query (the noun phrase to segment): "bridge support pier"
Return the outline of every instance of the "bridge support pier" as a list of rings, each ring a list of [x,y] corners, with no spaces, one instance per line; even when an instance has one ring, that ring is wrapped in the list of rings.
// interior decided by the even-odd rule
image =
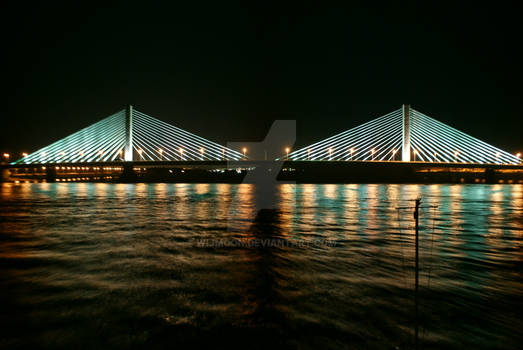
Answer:
[[[138,178],[136,173],[134,170],[134,165],[130,163],[124,163],[123,166],[123,171],[118,180],[119,181],[123,183],[136,183]]]
[[[403,119],[402,128],[402,161],[406,162],[410,162],[411,158],[410,134],[410,105],[403,104],[402,107],[402,121]]]
[[[56,182],[56,171],[54,167],[48,166],[45,170],[45,178],[47,182]]]

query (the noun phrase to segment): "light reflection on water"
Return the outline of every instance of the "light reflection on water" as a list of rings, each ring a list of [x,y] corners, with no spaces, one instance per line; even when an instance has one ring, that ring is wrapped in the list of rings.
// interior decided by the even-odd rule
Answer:
[[[42,344],[46,346],[137,344],[150,345],[199,344],[203,335],[225,344],[246,334],[269,346],[273,341],[289,346],[387,348],[412,344],[413,317],[414,245],[412,211],[397,208],[413,205],[413,200],[421,196],[424,204],[420,218],[421,266],[420,313],[424,348],[502,347],[515,349],[521,342],[521,320],[517,312],[522,303],[522,284],[523,185],[378,185],[374,184],[278,185],[275,191],[276,210],[256,212],[258,189],[252,184],[138,184],[46,183],[40,184],[0,184],[0,260],[2,267],[0,294],[5,302],[1,320],[4,333],[2,344],[15,345]],[[309,245],[245,246],[211,246],[211,242],[244,242],[248,241],[305,242]]]

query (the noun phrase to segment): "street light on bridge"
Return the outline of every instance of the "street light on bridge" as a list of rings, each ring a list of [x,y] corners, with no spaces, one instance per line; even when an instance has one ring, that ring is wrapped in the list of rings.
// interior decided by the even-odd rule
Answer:
[[[144,150],[140,149],[137,151],[140,157],[140,160],[144,160],[143,159],[142,155],[143,151]]]
[[[329,160],[333,159],[332,158],[332,153],[333,149],[331,146],[328,150],[329,154]]]
[[[10,154],[8,153],[3,153],[3,157],[7,160],[5,161],[8,161],[10,157]]]
[[[201,149],[200,147],[201,159],[202,161],[203,159],[204,151],[205,151],[203,147]]]
[[[245,160],[246,156],[247,148],[245,147],[241,150],[243,151],[243,156]]]
[[[289,159],[289,155],[290,149],[291,148],[287,147],[285,149],[287,160]]]
[[[455,162],[458,163],[458,158],[459,152],[457,151],[456,150],[454,154],[455,158]]]
[[[394,149],[392,150],[393,162],[395,159],[395,155],[397,151],[398,150]]]
[[[414,154],[414,161],[416,161],[416,157],[418,154],[418,152],[415,148],[413,152]]]
[[[374,158],[375,151],[374,147],[371,151],[371,159],[373,162]]]
[[[163,160],[163,149],[159,148],[161,149],[158,149],[158,151],[160,155],[160,160]]]
[[[180,160],[183,160],[183,152],[184,152],[183,148],[180,147],[179,150],[180,156]]]
[[[28,153],[24,152],[22,153],[22,157],[24,157],[24,158],[28,156]]]
[[[307,149],[307,160],[310,160],[310,154],[311,150],[309,149]]]

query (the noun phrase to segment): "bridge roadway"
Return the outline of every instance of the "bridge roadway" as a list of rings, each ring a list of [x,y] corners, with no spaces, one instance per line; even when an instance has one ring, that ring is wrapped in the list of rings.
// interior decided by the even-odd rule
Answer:
[[[267,172],[267,176],[273,176],[274,172],[279,171],[277,179],[308,183],[347,183],[354,182],[365,183],[370,182],[395,183],[523,183],[523,165],[478,164],[466,163],[440,163],[388,161],[284,161],[241,160],[237,161],[154,161],[67,163],[59,163],[2,165],[2,181],[59,181],[144,182],[242,182],[247,172],[262,173]]]

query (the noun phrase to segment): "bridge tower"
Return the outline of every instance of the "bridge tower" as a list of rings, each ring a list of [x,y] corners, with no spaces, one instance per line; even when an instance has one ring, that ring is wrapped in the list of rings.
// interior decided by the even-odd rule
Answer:
[[[125,139],[124,160],[127,161],[133,161],[133,140],[132,136],[133,134],[132,127],[133,109],[132,105],[130,105],[126,108],[125,117]]]
[[[410,105],[403,104],[402,107],[402,161],[407,162],[411,160],[410,132]]]

